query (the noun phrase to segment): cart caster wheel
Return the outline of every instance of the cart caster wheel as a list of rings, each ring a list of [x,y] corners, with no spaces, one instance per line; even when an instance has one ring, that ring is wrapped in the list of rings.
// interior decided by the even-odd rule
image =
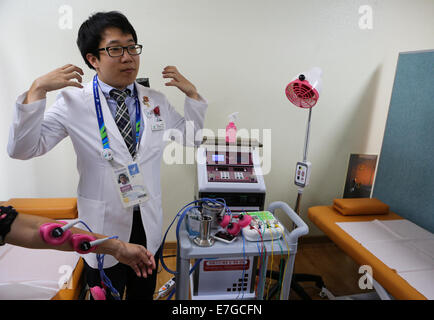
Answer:
[[[319,296],[319,297],[323,299],[327,298],[327,295],[325,291],[324,292],[324,288],[320,291]]]

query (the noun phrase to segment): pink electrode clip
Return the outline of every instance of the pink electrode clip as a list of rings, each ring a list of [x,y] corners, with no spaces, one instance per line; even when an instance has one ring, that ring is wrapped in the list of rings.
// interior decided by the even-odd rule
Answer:
[[[40,226],[40,229],[39,229],[41,237],[46,243],[53,245],[60,245],[67,241],[71,238],[72,234],[65,226],[67,226],[67,223],[63,221],[58,221],[61,223],[46,223]]]
[[[90,288],[90,292],[94,300],[106,300],[106,293],[105,289],[98,286],[93,286],[95,287]]]
[[[71,238],[71,243],[75,251],[81,254],[86,254],[91,252],[95,250],[96,248],[96,243],[92,243],[97,239],[94,237],[89,235],[83,234],[74,234]]]
[[[230,219],[231,220],[229,215],[224,215],[223,217],[219,217],[218,220],[219,225],[224,228],[230,223]]]
[[[240,231],[241,230],[240,225],[236,222],[230,222],[226,229],[229,234],[236,236]]]
[[[239,219],[238,224],[239,224],[241,228],[243,228],[247,227],[250,223],[252,219],[252,217],[251,216],[246,214],[244,216],[243,214],[239,216]]]

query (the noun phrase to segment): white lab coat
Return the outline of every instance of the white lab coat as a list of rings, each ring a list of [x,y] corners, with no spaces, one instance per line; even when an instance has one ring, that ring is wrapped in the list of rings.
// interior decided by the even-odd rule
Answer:
[[[111,149],[114,154],[113,165],[102,157],[102,145],[95,108],[92,82],[88,82],[83,89],[68,88],[61,91],[52,107],[45,111],[46,99],[25,105],[22,104],[27,92],[18,97],[12,125],[10,129],[8,145],[8,152],[11,157],[19,159],[29,159],[46,153],[65,137],[69,135],[76,153],[79,178],[77,193],[79,218],[85,222],[94,232],[110,236],[114,235],[127,242],[130,236],[132,226],[133,208],[123,208],[113,177],[112,166],[124,166],[130,164],[133,160],[111,114],[104,96],[100,89],[101,106]],[[164,95],[155,90],[136,84],[141,110],[143,131],[136,160],[144,177],[150,200],[140,204],[141,215],[147,238],[147,247],[152,253],[156,252],[161,242],[162,230],[162,216],[160,176],[161,160],[165,144],[163,138],[164,131],[151,131],[151,120],[145,116],[143,98],[147,96],[152,107],[159,106],[161,117],[165,122],[166,130],[173,128],[185,132],[187,125],[194,123],[194,133],[203,128],[207,103],[202,97],[199,101],[186,97],[183,117],[171,106]],[[82,256],[91,267],[97,268],[96,254],[87,254]],[[118,262],[111,256],[106,255],[104,267],[111,267]]]

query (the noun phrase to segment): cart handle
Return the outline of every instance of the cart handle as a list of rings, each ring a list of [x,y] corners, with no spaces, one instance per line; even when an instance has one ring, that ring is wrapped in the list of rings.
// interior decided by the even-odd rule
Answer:
[[[286,240],[291,244],[297,243],[298,238],[309,233],[309,229],[306,223],[301,219],[297,213],[284,202],[280,201],[276,201],[269,205],[268,210],[274,214],[275,209],[281,208],[285,212],[292,222],[294,222],[297,227],[289,233],[289,239]]]

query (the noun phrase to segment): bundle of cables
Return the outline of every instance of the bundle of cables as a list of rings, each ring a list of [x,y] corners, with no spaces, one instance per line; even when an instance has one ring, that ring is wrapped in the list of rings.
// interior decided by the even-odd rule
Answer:
[[[267,252],[262,233],[260,227],[252,226],[252,227],[258,234],[258,238],[257,245],[259,256],[259,267],[258,276],[256,280],[255,286],[255,290],[257,297],[263,297],[264,293],[265,285],[267,277],[267,266],[265,266],[266,260]],[[272,270],[274,262],[274,241],[275,243],[271,232],[271,259],[268,284],[266,286],[267,288],[265,297],[267,300],[270,299],[270,288],[272,280]],[[284,279],[286,274],[286,270],[283,255],[283,250],[281,246],[280,241],[277,242],[280,248],[281,256],[279,268],[279,275],[277,288],[281,289],[282,284],[282,280]],[[289,247],[286,241],[285,233],[281,230],[283,235],[287,249],[287,256],[286,263],[288,263],[290,254]],[[259,286],[259,283],[264,283],[264,286]],[[259,241],[261,244],[261,248],[259,248]]]
[[[104,260],[105,254],[100,254],[96,254],[98,264],[99,274],[100,272],[101,283],[104,289],[109,289],[111,294],[115,300],[120,300],[120,296],[119,292],[115,289],[110,280],[105,273],[103,268],[104,266]],[[93,233],[93,232],[88,225],[84,222],[80,220],[77,222],[82,224],[86,227],[89,232]],[[106,240],[113,239],[118,239],[118,236],[111,236],[106,239]]]
[[[179,234],[181,227],[183,221],[187,214],[192,210],[201,208],[201,204],[205,201],[218,204],[223,205],[225,209],[225,214],[231,214],[230,210],[227,206],[225,200],[220,198],[216,199],[204,198],[200,198],[202,199],[192,201],[179,210],[170,224],[165,233],[162,241],[161,248],[164,248],[164,244],[168,233],[177,218],[178,220],[176,230],[176,237],[177,243],[179,240]],[[160,258],[161,264],[166,271],[172,274],[176,275],[178,271],[174,271],[168,268],[164,261],[164,255],[161,253]],[[203,260],[198,258],[193,266],[190,270],[189,274],[191,274],[200,263]],[[167,300],[171,299],[175,291],[174,289],[168,297]]]

